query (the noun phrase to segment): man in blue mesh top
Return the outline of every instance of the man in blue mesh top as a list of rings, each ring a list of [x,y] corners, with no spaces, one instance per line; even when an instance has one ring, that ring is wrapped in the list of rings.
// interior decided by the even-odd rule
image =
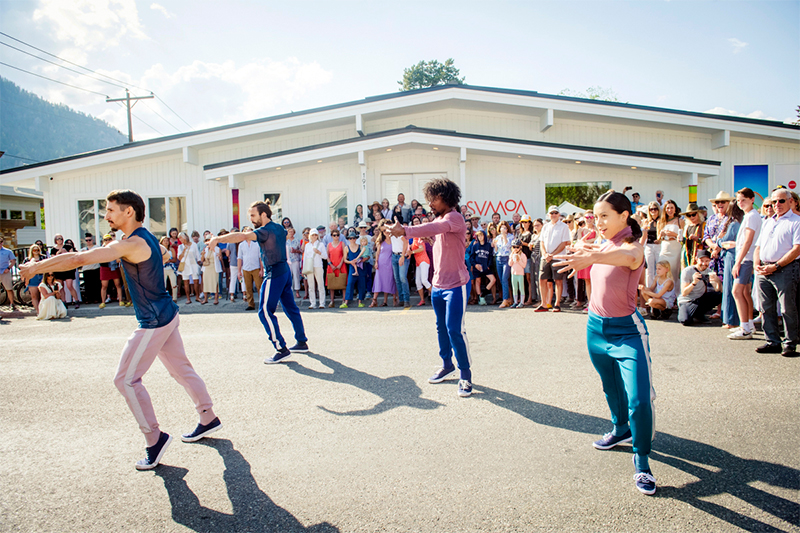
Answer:
[[[294,352],[308,352],[308,346],[300,311],[294,300],[291,271],[287,262],[286,251],[286,232],[283,226],[272,221],[269,202],[257,201],[252,204],[247,211],[255,231],[247,233],[232,233],[212,238],[208,246],[213,246],[219,243],[239,243],[245,241],[257,241],[260,247],[265,274],[260,293],[260,303],[258,315],[276,351],[274,355],[265,359],[265,363],[269,364],[282,362]],[[279,300],[285,314],[291,321],[294,328],[296,343],[292,348],[287,348],[284,338],[281,334],[275,312]]]

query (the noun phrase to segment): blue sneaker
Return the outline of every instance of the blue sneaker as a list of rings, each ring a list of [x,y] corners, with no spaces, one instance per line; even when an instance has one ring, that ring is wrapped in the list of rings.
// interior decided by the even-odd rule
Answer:
[[[455,367],[449,369],[443,368],[438,369],[435,374],[428,379],[429,383],[434,384],[442,382],[449,379],[454,379],[456,370]]]
[[[471,382],[468,380],[463,380],[463,379],[459,381],[458,396],[463,397],[467,397],[472,395],[473,390]]]
[[[310,350],[306,342],[298,342],[293,346],[289,348],[289,351],[295,353],[306,353]]]
[[[276,353],[271,357],[266,358],[264,361],[265,364],[271,364],[280,363],[290,356],[292,352],[288,348],[284,347]]]
[[[603,438],[597,441],[593,442],[593,447],[600,450],[608,450],[620,444],[632,442],[632,434],[630,429],[620,436],[616,436],[612,433],[608,433],[603,436]]]
[[[194,431],[190,433],[181,435],[181,440],[184,442],[195,442],[217,431],[222,428],[222,424],[218,418],[216,418],[206,425],[200,424],[199,423]]]
[[[656,480],[651,471],[649,470],[644,470],[642,471],[637,471],[633,477],[637,489],[642,493],[646,495],[653,495],[656,491]],[[635,455],[633,458],[635,467]]]
[[[138,470],[149,470],[155,468],[160,462],[161,458],[172,441],[172,437],[168,434],[162,431],[158,441],[155,445],[146,448],[146,458],[140,460],[136,462],[135,467]]]

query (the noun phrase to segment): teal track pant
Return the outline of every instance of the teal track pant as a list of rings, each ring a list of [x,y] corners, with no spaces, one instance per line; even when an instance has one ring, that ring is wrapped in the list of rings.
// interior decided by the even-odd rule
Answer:
[[[637,310],[633,315],[622,317],[603,317],[590,311],[587,326],[587,343],[591,361],[600,376],[607,402],[611,412],[612,422],[616,425],[630,424],[633,440],[633,451],[641,455],[648,455],[651,450],[651,444],[655,434],[655,415],[653,403],[655,399],[655,392],[652,386],[651,361],[649,351],[649,335],[643,319]]]

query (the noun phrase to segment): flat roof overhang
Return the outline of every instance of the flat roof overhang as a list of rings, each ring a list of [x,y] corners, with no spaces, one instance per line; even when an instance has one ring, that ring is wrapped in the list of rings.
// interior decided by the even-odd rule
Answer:
[[[688,156],[610,149],[477,135],[409,126],[405,128],[301,148],[208,165],[204,167],[204,178],[211,180],[229,179],[231,183],[237,178],[261,172],[346,159],[384,153],[388,150],[417,148],[424,149],[437,148],[444,151],[523,158],[527,160],[548,161],[573,164],[577,161],[584,164],[651,171],[688,175],[695,174],[700,178],[719,175],[721,162],[698,159]]]

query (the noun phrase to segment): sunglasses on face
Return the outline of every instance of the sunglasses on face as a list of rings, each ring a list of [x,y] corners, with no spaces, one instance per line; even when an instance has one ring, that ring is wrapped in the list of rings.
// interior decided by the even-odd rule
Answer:
[[[690,217],[694,217],[699,213],[687,213],[687,216]]]
[[[648,210],[650,211],[656,211],[656,212],[660,210],[656,207],[653,207]]]
[[[591,215],[588,215],[584,217],[587,219],[591,219],[591,220],[595,219],[595,217]]]
[[[784,204],[787,200],[784,198],[780,198],[782,199],[778,199],[774,200],[774,203]]]
[[[341,234],[337,233],[333,232],[335,233],[331,233],[331,236],[338,236]]]

